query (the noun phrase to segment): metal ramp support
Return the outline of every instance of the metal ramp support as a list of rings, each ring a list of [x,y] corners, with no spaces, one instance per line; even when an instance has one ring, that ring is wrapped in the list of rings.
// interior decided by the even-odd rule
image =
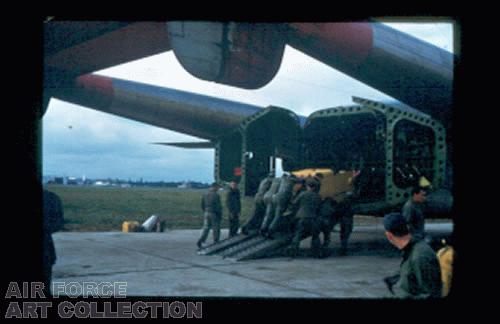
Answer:
[[[265,239],[245,249],[236,251],[236,252],[226,255],[226,257],[236,261],[240,261],[259,258],[270,256],[275,253],[282,248],[288,246],[292,240],[293,235],[285,235],[287,236],[282,236],[272,239]]]
[[[225,258],[225,257],[229,257],[235,254],[248,249],[256,245],[265,241],[266,241],[266,238],[260,235],[259,235],[252,237],[252,238],[241,243],[230,247],[217,253],[217,255],[219,255]]]
[[[257,234],[252,235],[248,235],[240,234],[239,235],[229,238],[223,240],[205,247],[198,251],[199,256],[200,255],[211,255],[216,253],[247,241],[257,236]]]

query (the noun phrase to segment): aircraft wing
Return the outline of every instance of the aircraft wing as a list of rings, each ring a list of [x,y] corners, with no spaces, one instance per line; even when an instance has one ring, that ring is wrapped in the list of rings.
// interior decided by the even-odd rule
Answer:
[[[50,95],[52,89],[65,86],[78,76],[137,59],[171,50],[185,70],[200,79],[248,89],[260,88],[272,80],[280,67],[285,45],[289,45],[322,62],[414,108],[432,115],[447,125],[451,119],[452,91],[454,58],[452,54],[433,45],[379,23],[374,22],[296,23],[254,23],[173,21],[168,22],[78,22],[50,21],[44,24],[44,58],[45,74],[44,87]]]
[[[167,129],[209,140],[213,140],[234,130],[244,119],[253,115],[265,108],[252,105],[193,93],[114,78],[97,75],[84,75],[77,78],[63,88],[56,89],[53,94],[55,98],[104,112]]]
[[[156,142],[151,144],[162,145],[172,146],[176,147],[194,149],[208,149],[215,148],[215,144],[213,142],[207,141],[205,142]]]
[[[170,50],[169,38],[165,23],[151,22],[103,22],[93,21],[85,22],[51,21],[44,24],[44,64],[47,76],[57,70],[59,77],[64,74],[74,77],[78,76]]]

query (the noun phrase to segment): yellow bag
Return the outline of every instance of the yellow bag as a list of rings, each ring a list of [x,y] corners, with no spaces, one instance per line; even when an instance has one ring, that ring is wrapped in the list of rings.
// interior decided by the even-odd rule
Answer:
[[[124,221],[122,225],[122,232],[137,232],[140,226],[139,222],[135,221]]]
[[[455,252],[452,246],[447,245],[437,251],[437,255],[440,265],[442,281],[443,285],[442,290],[442,296],[445,297],[448,295],[451,287],[453,270],[453,263],[455,256]]]

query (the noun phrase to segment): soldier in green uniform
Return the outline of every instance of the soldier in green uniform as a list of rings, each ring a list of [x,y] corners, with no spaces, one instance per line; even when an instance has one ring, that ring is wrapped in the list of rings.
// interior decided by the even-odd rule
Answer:
[[[318,257],[320,256],[320,242],[319,235],[318,212],[321,202],[320,196],[317,192],[317,184],[315,180],[308,179],[306,182],[306,191],[301,192],[293,203],[297,206],[296,218],[298,219],[294,236],[288,253],[292,256],[296,256],[299,249],[300,241],[306,236],[307,232],[312,234],[312,239],[311,248],[313,256]]]
[[[332,198],[328,197],[322,201],[319,211],[319,222],[320,232],[323,233],[323,241],[322,248],[325,253],[330,243],[331,239],[331,233],[336,223],[335,214],[336,209],[334,208],[337,204]]]
[[[338,255],[345,256],[347,252],[348,241],[353,230],[353,217],[354,215],[351,202],[346,199],[339,203],[328,197],[321,203],[319,211],[319,218],[318,218],[320,233],[323,233],[323,237],[322,252],[327,254],[327,249],[331,241],[331,233],[336,224],[340,223],[340,235],[341,247]]]
[[[312,177],[316,182],[317,183],[316,192],[319,193],[321,189],[321,184],[324,178],[324,176],[323,174],[318,172],[319,173],[315,173],[313,177]]]
[[[422,239],[425,237],[425,233],[424,229],[425,221],[423,210],[423,205],[426,200],[426,191],[422,187],[416,186],[412,190],[410,199],[406,202],[402,209],[403,216],[408,224],[410,232],[414,238]]]
[[[266,212],[266,205],[264,202],[264,195],[269,189],[271,185],[273,178],[273,174],[269,174],[269,176],[265,178],[260,182],[257,193],[254,197],[254,206],[253,210],[252,215],[246,224],[242,227],[241,232],[246,235],[253,231],[257,231],[259,230]]]
[[[275,205],[273,202],[273,197],[277,192],[280,186],[281,178],[274,178],[269,189],[265,194],[263,199],[266,206],[266,210],[264,218],[260,230],[261,234],[267,234],[267,229],[271,222],[274,217],[275,209]]]
[[[206,240],[209,232],[212,228],[214,243],[216,243],[219,241],[220,233],[220,224],[222,216],[222,207],[220,197],[218,191],[220,187],[217,183],[212,183],[212,184],[208,192],[203,195],[201,203],[201,207],[204,213],[204,222],[201,236],[197,243],[198,248],[202,249],[202,245]]]
[[[229,212],[229,237],[233,237],[237,234],[239,226],[239,217],[241,210],[241,203],[240,192],[237,186],[236,180],[230,181],[230,187],[227,193],[226,198],[226,206]]]
[[[287,208],[292,197],[294,185],[296,184],[297,180],[296,176],[292,174],[284,174],[281,178],[280,185],[277,192],[273,197],[274,211],[274,217],[270,221],[269,225],[265,234],[268,238],[272,239],[274,234],[280,227],[284,222],[283,215]]]
[[[403,298],[421,299],[441,297],[442,285],[440,265],[436,253],[423,239],[415,238],[409,230],[407,222],[401,213],[392,213],[384,216],[384,222],[385,234],[389,242],[401,250],[403,259],[400,265],[399,273],[393,276],[384,279],[390,290],[394,295]]]
[[[336,204],[335,209],[333,224],[334,227],[338,223],[340,223],[340,235],[341,247],[338,255],[345,256],[347,253],[348,241],[353,230],[353,222],[354,214],[352,206],[352,192],[347,192],[344,200]]]

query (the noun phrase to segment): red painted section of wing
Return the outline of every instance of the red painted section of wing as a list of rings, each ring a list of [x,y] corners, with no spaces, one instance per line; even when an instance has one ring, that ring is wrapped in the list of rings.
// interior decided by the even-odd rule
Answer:
[[[373,47],[373,32],[371,24],[367,23],[290,23],[289,45],[297,48],[307,54],[327,64],[335,60],[354,66],[361,65],[369,55]]]

